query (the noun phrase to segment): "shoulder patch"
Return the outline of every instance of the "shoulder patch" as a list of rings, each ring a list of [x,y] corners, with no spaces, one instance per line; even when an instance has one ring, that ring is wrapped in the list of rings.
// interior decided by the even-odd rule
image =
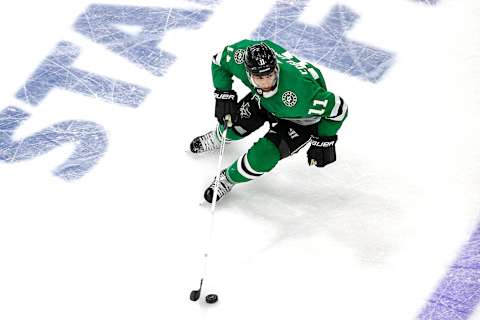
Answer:
[[[245,52],[247,52],[243,49],[239,49],[235,51],[234,55],[234,59],[237,64],[243,64],[244,62]]]
[[[282,102],[288,107],[294,107],[296,104],[298,99],[295,93],[291,91],[285,91],[282,96]]]

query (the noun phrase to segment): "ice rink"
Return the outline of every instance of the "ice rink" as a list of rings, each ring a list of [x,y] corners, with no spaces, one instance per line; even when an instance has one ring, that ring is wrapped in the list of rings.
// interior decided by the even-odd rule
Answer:
[[[1,4],[0,100],[0,318],[4,320],[37,319],[60,320],[235,319],[421,320],[480,319],[480,164],[480,21],[479,0],[348,0],[338,1],[326,0],[174,0],[34,1],[16,0]],[[338,135],[336,162],[322,169],[307,166],[306,148],[290,158],[282,160],[272,172],[255,181],[237,186],[216,206],[214,235],[203,293],[217,293],[220,299],[216,305],[189,301],[190,291],[199,287],[210,218],[209,206],[202,202],[203,192],[215,175],[218,153],[192,155],[188,150],[191,139],[215,128],[213,89],[210,69],[212,56],[226,46],[245,38],[270,39],[321,69],[329,89],[343,97],[349,106],[349,115]],[[227,146],[222,167],[230,165],[267,131],[266,125],[244,140]],[[238,80],[233,84],[241,96],[248,93]]]

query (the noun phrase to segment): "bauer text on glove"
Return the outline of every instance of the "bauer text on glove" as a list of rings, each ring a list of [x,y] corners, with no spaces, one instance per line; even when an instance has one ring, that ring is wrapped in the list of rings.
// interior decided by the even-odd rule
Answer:
[[[312,136],[311,146],[307,152],[308,161],[309,165],[314,165],[318,167],[323,167],[335,161],[336,159],[335,144],[337,140],[337,135],[333,136],[328,136],[320,137]]]

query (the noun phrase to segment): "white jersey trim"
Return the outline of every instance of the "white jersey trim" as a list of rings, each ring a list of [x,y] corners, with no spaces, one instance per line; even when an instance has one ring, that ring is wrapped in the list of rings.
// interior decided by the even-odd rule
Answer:
[[[212,62],[218,66],[221,66],[221,60],[223,53],[224,50],[221,51],[215,55],[213,57]]]
[[[334,107],[331,112],[329,118],[331,117],[335,117],[339,116],[339,110],[341,106],[341,100],[339,96],[335,95],[335,103]]]
[[[332,117],[328,117],[329,120],[338,121],[343,121],[347,114],[348,109],[348,105],[339,97],[337,95],[336,98],[338,97],[338,99],[342,102],[340,103],[341,107],[341,113],[336,115]],[[337,110],[337,114],[339,111],[340,110]],[[333,110],[332,113],[333,114],[334,114]]]
[[[312,76],[315,80],[319,79],[320,77],[318,73],[312,68],[307,68],[307,70]]]

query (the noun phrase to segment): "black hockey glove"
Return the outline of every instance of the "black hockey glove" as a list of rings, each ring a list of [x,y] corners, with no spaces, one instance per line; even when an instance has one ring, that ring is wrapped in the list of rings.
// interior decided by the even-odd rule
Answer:
[[[320,137],[312,136],[311,146],[307,152],[308,161],[309,165],[314,165],[318,167],[323,167],[335,161],[336,159],[335,144],[337,140],[337,136]]]
[[[214,96],[216,100],[215,109],[215,116],[222,125],[225,120],[224,120],[227,115],[230,115],[232,123],[238,121],[240,110],[239,106],[237,102],[237,93],[233,90],[224,91],[220,90],[215,90]]]

